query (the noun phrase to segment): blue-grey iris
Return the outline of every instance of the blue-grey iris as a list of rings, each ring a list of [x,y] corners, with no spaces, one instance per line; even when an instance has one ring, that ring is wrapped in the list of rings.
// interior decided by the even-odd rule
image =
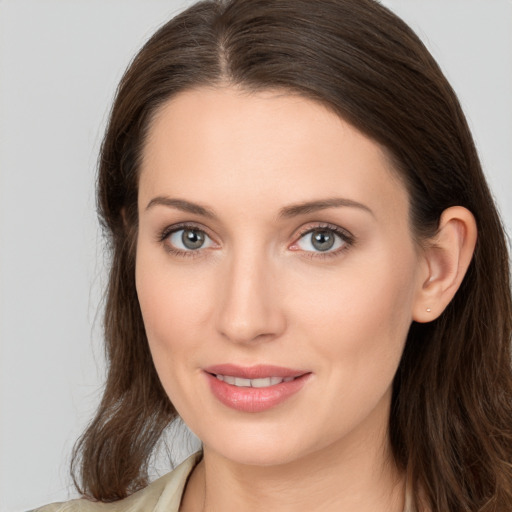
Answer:
[[[313,246],[319,251],[326,251],[332,248],[335,242],[335,238],[334,234],[330,231],[326,230],[316,230],[311,233],[311,242]]]
[[[204,244],[205,240],[205,234],[202,232],[197,230],[185,229],[182,235],[182,241],[184,246],[189,249],[198,249]]]

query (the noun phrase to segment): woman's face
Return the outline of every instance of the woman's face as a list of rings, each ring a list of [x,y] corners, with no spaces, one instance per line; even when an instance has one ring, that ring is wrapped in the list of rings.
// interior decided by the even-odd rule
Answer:
[[[270,465],[289,462],[327,448],[349,449],[386,436],[391,387],[425,275],[425,264],[410,234],[407,194],[380,146],[319,104],[284,92],[249,93],[232,88],[214,89],[203,88],[180,93],[165,104],[153,122],[144,151],[140,180],[136,281],[138,295],[154,363],[165,390],[183,419],[209,449],[239,463]]]

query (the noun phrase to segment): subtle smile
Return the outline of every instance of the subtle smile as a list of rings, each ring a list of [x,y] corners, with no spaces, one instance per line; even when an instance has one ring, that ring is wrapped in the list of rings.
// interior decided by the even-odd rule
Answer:
[[[210,389],[214,397],[224,405],[241,412],[263,412],[279,405],[300,391],[312,375],[312,372],[265,365],[244,367],[228,364],[205,368],[204,373],[209,383]]]

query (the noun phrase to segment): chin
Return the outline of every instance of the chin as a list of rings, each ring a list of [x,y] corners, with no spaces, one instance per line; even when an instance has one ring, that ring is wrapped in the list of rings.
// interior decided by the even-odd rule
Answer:
[[[225,458],[240,465],[267,467],[284,465],[295,461],[304,455],[291,450],[282,449],[282,447],[278,448],[275,446],[269,446],[263,449],[252,447],[235,447],[231,446],[219,453]]]
[[[219,433],[215,436],[207,435],[203,442],[205,450],[209,450],[237,464],[253,466],[276,466],[288,464],[304,457],[313,452],[315,448],[307,449],[307,440],[298,435],[292,436],[279,432],[260,429],[256,428],[252,430],[246,430],[242,435],[232,432]]]

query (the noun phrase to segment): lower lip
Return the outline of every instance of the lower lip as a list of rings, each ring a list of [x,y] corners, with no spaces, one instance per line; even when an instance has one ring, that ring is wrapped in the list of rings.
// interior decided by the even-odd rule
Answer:
[[[288,382],[284,382],[271,386],[259,388],[245,387],[238,387],[217,379],[213,374],[205,373],[208,379],[210,387],[214,396],[223,404],[238,411],[247,412],[260,412],[268,410],[282,403],[302,389],[311,374],[306,374],[296,378]]]

